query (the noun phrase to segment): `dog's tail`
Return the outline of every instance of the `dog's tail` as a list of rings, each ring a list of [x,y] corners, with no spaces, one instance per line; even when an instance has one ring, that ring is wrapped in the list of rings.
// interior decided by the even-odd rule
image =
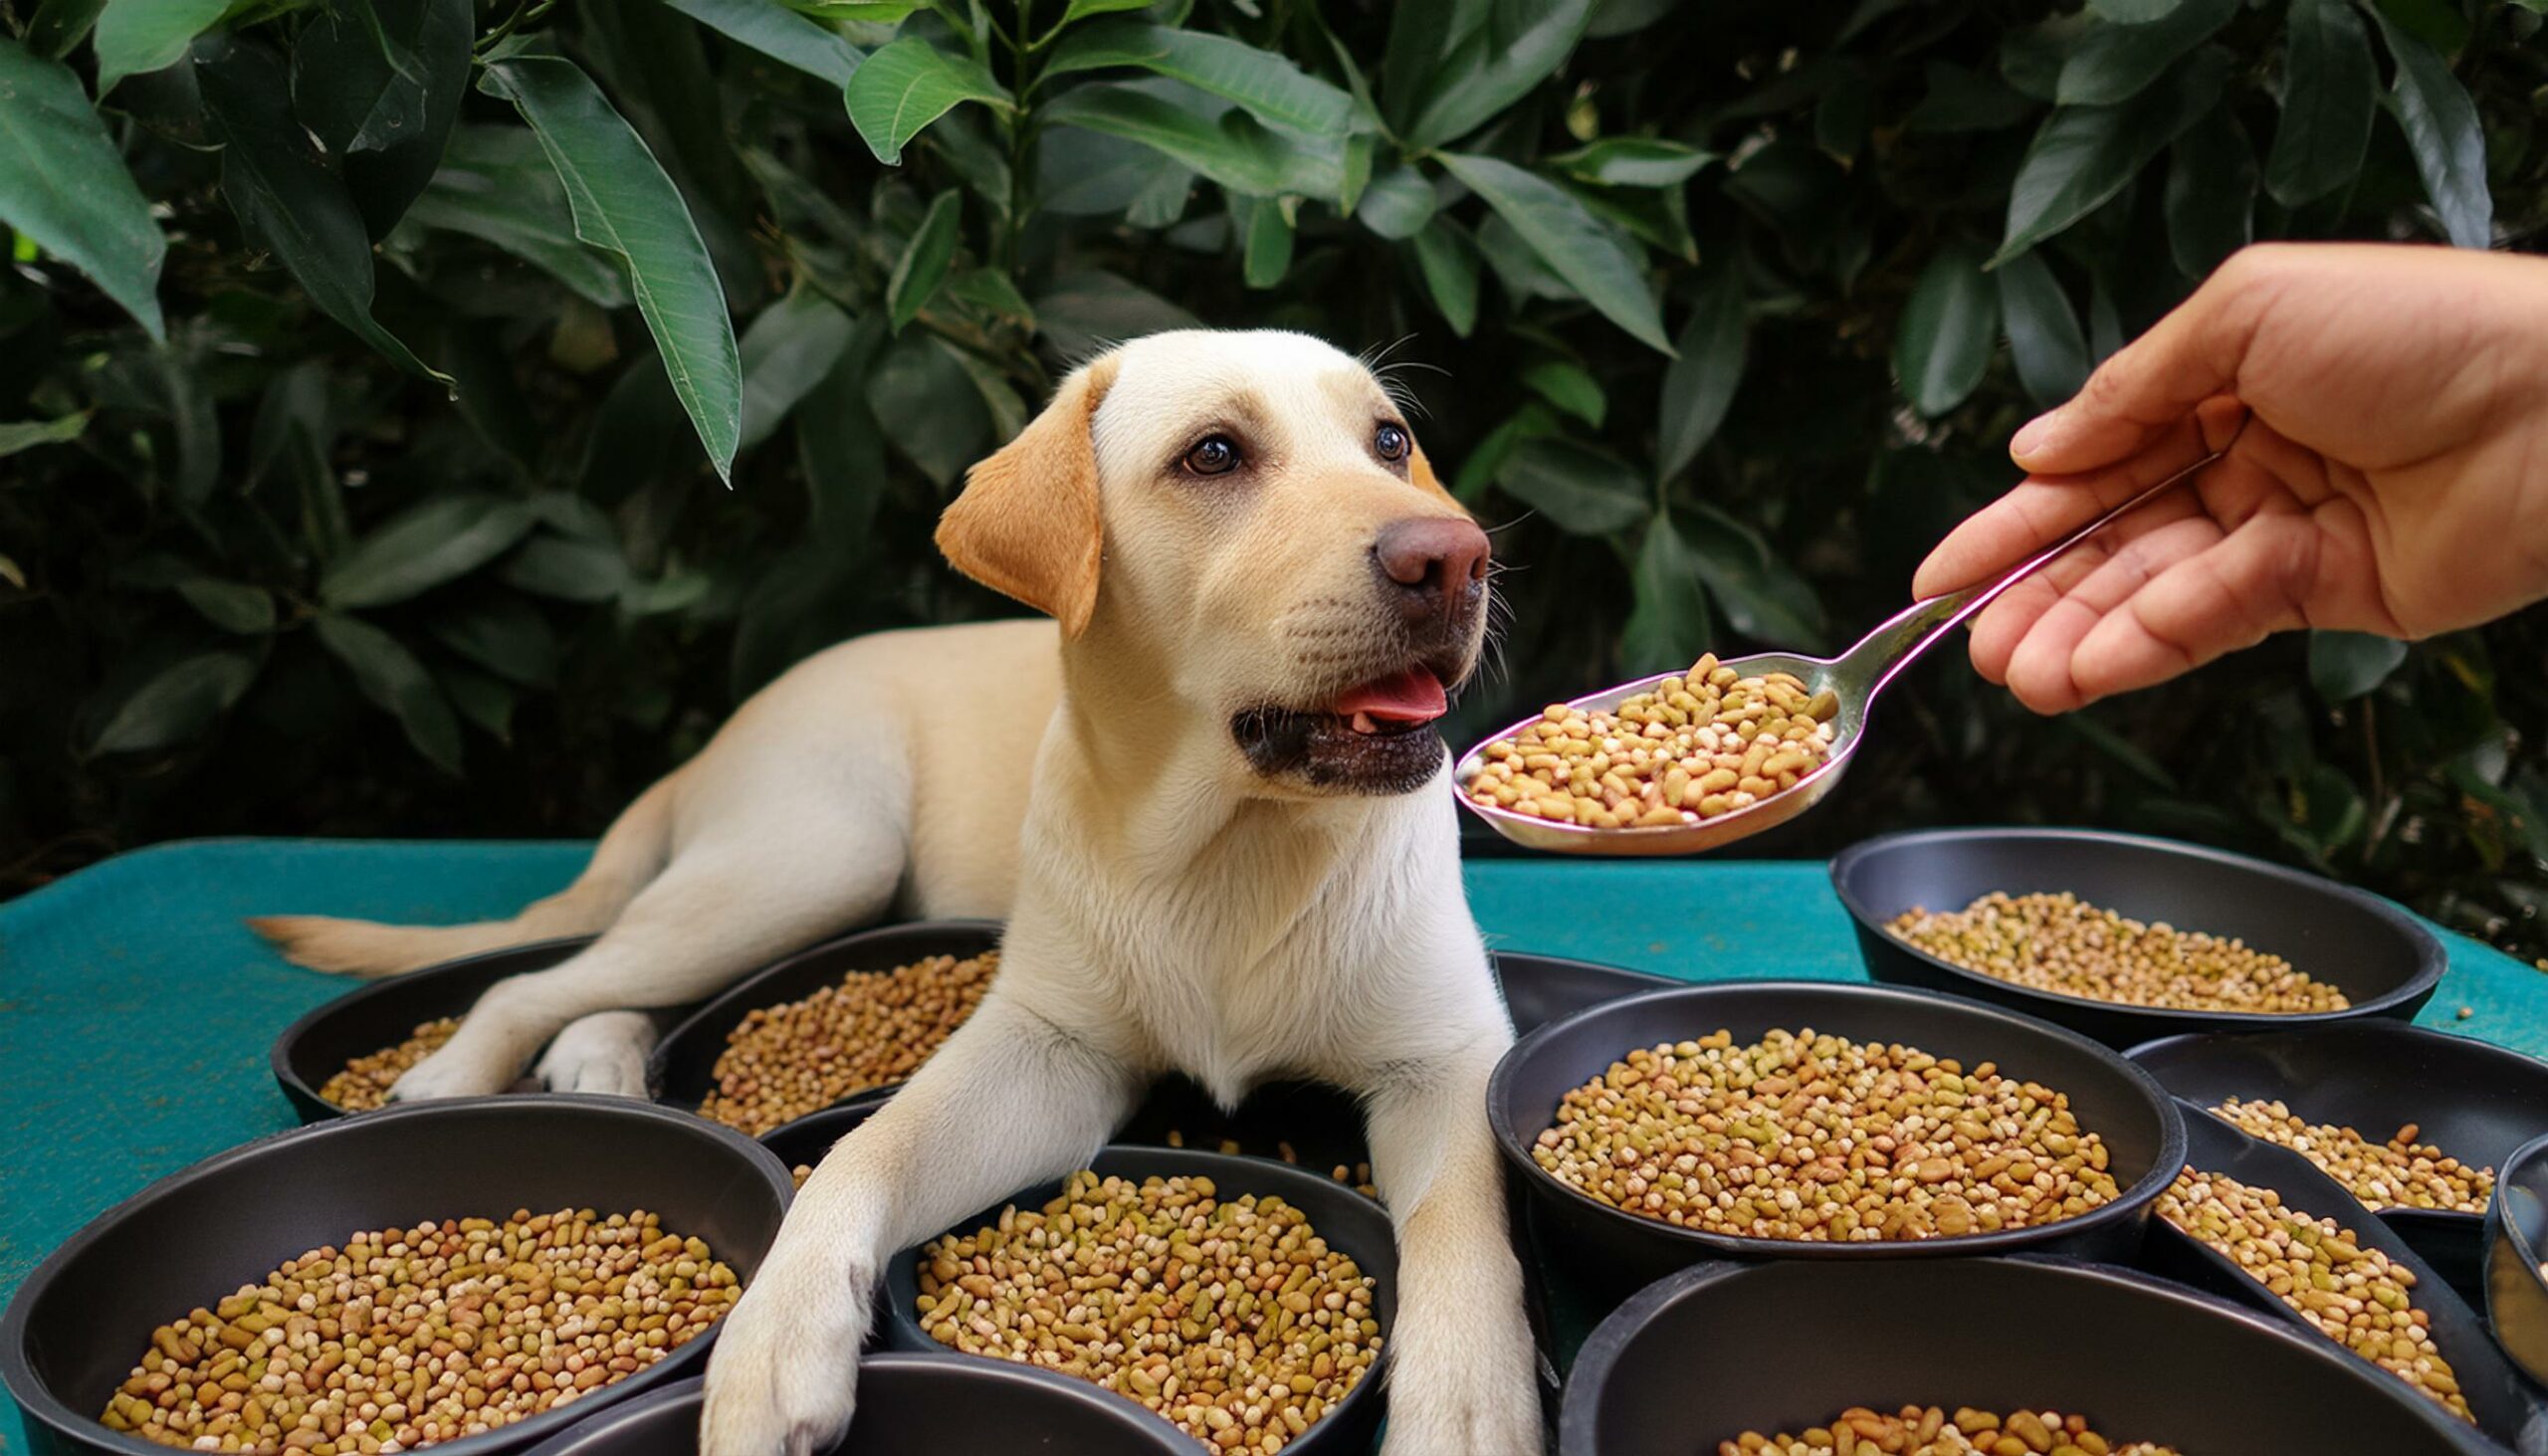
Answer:
[[[627,905],[664,868],[670,854],[673,779],[669,777],[648,788],[606,831],[582,874],[566,889],[530,905],[511,919],[440,927],[404,926],[318,916],[273,916],[249,918],[248,927],[275,944],[289,960],[317,970],[366,977],[388,975],[462,956],[546,938],[595,934],[607,928]]]

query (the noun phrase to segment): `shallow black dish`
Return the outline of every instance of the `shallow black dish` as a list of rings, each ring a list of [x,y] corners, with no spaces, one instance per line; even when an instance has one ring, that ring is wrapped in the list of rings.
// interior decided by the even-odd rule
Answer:
[[[2262,1034],[2179,1036],[2144,1044],[2127,1053],[2177,1096],[2208,1109],[2234,1095],[2244,1100],[2279,1100],[2310,1123],[2352,1127],[2368,1139],[2384,1141],[2409,1122],[2420,1126],[2419,1141],[2472,1165],[2500,1168],[2518,1145],[2548,1132],[2548,1064],[2474,1039],[2384,1021],[2367,1021]],[[2381,1216],[2473,1305],[2483,1298],[2484,1221],[2480,1214],[2390,1207]]]
[[[1103,1149],[1091,1165],[1098,1173],[1134,1178],[1208,1175],[1222,1200],[1249,1194],[1275,1194],[1299,1209],[1331,1247],[1349,1256],[1376,1285],[1375,1307],[1384,1343],[1392,1330],[1396,1301],[1396,1255],[1388,1217],[1377,1202],[1306,1169],[1263,1158],[1117,1144]],[[1286,1456],[1364,1456],[1382,1417],[1387,1352],[1385,1342],[1380,1354],[1349,1393],[1325,1417],[1285,1447]],[[899,1252],[886,1268],[884,1345],[893,1350],[945,1353],[947,1350],[922,1330],[916,1312],[918,1247]],[[966,1232],[995,1223],[1003,1207],[1037,1208],[1060,1193],[1059,1180],[1019,1192],[950,1226],[949,1232]],[[968,1362],[1002,1363],[982,1356],[957,1355]]]
[[[2524,1446],[2525,1435],[2543,1423],[2540,1395],[2506,1358],[2478,1315],[2398,1234],[2301,1155],[2286,1148],[2251,1139],[2189,1104],[2186,1109],[2189,1165],[2280,1194],[2286,1207],[2340,1224],[2365,1248],[2376,1248],[2417,1276],[2411,1299],[2428,1314],[2435,1347],[2450,1366],[2480,1430],[2515,1450],[2548,1449],[2548,1426],[2532,1437],[2538,1447]],[[2226,1256],[2162,1219],[2154,1219],[2142,1263],[2154,1272],[2247,1306],[2315,1338],[2324,1338],[2308,1322]]]
[[[407,1040],[420,1024],[465,1013],[485,990],[509,976],[551,967],[592,942],[590,936],[540,941],[456,959],[371,982],[311,1010],[285,1029],[269,1049],[272,1074],[300,1119],[306,1124],[346,1116],[345,1111],[322,1099],[318,1090],[351,1061]]]
[[[1046,1456],[1193,1456],[1198,1447],[1173,1428],[1090,1383],[1023,1365],[913,1353],[877,1352],[863,1356],[858,1371],[857,1408],[850,1430],[825,1456],[900,1456],[925,1450],[935,1456],[1003,1456],[1026,1451]],[[614,1407],[531,1450],[527,1456],[696,1456],[705,1380],[693,1377]]]
[[[2486,1306],[2494,1336],[2514,1361],[2536,1378],[2548,1382],[2548,1276],[2543,1276],[2542,1259],[2548,1257],[2548,1137],[2526,1144],[2505,1161],[2487,1217]]]
[[[1900,833],[1853,845],[1831,861],[1830,876],[1839,898],[1851,915],[1868,971],[1878,981],[1921,986],[1998,1002],[2064,1025],[2118,1048],[2173,1034],[2205,1030],[2285,1028],[2372,1018],[2409,1019],[2431,998],[2447,961],[2442,945],[2418,920],[2384,900],[2315,876],[2221,851],[2152,838],[2090,831],[1985,828]],[[2294,1014],[2235,1013],[2128,1006],[2035,990],[1962,968],[1904,943],[1884,929],[1893,918],[1916,907],[1955,912],[1994,891],[2012,894],[2070,892],[2093,905],[2139,920],[2241,938],[2342,989],[2352,1004],[2343,1011]]]
[[[1575,1269],[1613,1286],[1708,1258],[1885,1261],[2038,1250],[2122,1260],[2137,1252],[2153,1200],[2182,1166],[2185,1133],[2177,1107],[2156,1083],[2118,1055],[2070,1031],[1997,1006],[1910,989],[1828,982],[1732,981],[1671,988],[1605,1003],[1550,1023],[1517,1044],[1500,1062],[1489,1084],[1489,1120],[1514,1177],[1530,1190],[1545,1229],[1576,1252]],[[1917,1241],[1805,1242],[1725,1236],[1618,1211],[1565,1184],[1538,1166],[1530,1151],[1538,1134],[1550,1125],[1565,1093],[1598,1076],[1630,1050],[1729,1030],[1739,1043],[1755,1040],[1770,1029],[1810,1029],[1856,1040],[1898,1042],[1970,1065],[1992,1060],[2006,1073],[2066,1093],[2080,1126],[2103,1137],[2121,1195],[2111,1203],[2053,1225]]]
[[[2236,1456],[2467,1456],[2496,1450],[2473,1430],[2328,1343],[2212,1297],[2126,1270],[2031,1256],[1953,1261],[1711,1263],[1677,1273],[1636,1294],[1591,1336],[1574,1370],[1561,1419],[1560,1456],[1692,1456],[1744,1431],[1794,1431],[1823,1423],[1852,1405],[1912,1402],[2080,1413],[2112,1440],[2164,1442],[2189,1453]]]
[[[696,1010],[663,1037],[651,1058],[649,1081],[659,1103],[695,1111],[716,1086],[715,1063],[728,1046],[727,1036],[751,1010],[801,999],[855,971],[885,971],[941,953],[966,959],[998,946],[1000,924],[987,921],[938,921],[881,927],[846,935],[789,955],[738,982]],[[868,1089],[841,1100],[842,1104],[885,1100],[900,1084]]]
[[[748,1284],[775,1234],[790,1194],[786,1173],[771,1153],[729,1130],[646,1103],[599,1097],[524,1095],[407,1105],[322,1123],[242,1145],[164,1178],[92,1221],[35,1269],[0,1319],[0,1378],[18,1403],[36,1456],[81,1452],[149,1456],[167,1449],[109,1430],[95,1419],[160,1324],[222,1297],[309,1249],[339,1242],[350,1232],[435,1219],[574,1207],[656,1211],[669,1229],[701,1238]],[[487,1456],[521,1450],[609,1404],[695,1371],[715,1338],[713,1329],[645,1370],[504,1430],[436,1445],[450,1456]]]
[[[1551,1020],[1606,1001],[1646,991],[1689,983],[1669,977],[1577,959],[1513,951],[1496,951],[1490,956],[1517,1035],[1526,1036]]]

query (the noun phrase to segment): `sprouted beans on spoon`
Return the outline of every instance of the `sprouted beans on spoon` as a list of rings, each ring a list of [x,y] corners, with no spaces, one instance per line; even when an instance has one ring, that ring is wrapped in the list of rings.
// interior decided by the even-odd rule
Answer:
[[[1783,672],[1745,678],[1709,653],[1688,670],[1603,712],[1553,704],[1514,736],[1486,745],[1483,763],[1461,789],[1475,803],[1560,822],[1606,829],[1694,824],[1743,809],[1795,786],[1826,762],[1832,749],[1838,701],[1832,691],[1810,692],[1802,680]]]

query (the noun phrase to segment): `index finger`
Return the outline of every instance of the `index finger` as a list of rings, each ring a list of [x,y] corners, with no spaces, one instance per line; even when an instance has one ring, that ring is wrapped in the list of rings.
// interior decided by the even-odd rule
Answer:
[[[2031,476],[1958,525],[1926,558],[1914,576],[1913,597],[1921,601],[1993,579],[2149,487],[2190,466],[2233,437],[2241,408],[2233,398],[2208,402],[2132,456],[2106,469],[2073,476]]]

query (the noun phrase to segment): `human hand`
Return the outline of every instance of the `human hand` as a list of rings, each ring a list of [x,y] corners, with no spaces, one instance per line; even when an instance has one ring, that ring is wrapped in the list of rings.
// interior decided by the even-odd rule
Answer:
[[[2103,364],[2074,399],[2018,431],[2011,453],[2028,479],[1954,529],[1920,567],[1913,593],[1923,599],[1994,577],[2145,487],[2232,440],[2228,456],[2010,590],[1975,619],[1970,650],[1976,669],[2038,712],[2055,713],[2168,679],[2280,630],[2309,626],[2417,638],[2481,623],[2548,595],[2548,261],[2438,248],[2382,245],[2263,245],[2237,253],[2178,309]]]

